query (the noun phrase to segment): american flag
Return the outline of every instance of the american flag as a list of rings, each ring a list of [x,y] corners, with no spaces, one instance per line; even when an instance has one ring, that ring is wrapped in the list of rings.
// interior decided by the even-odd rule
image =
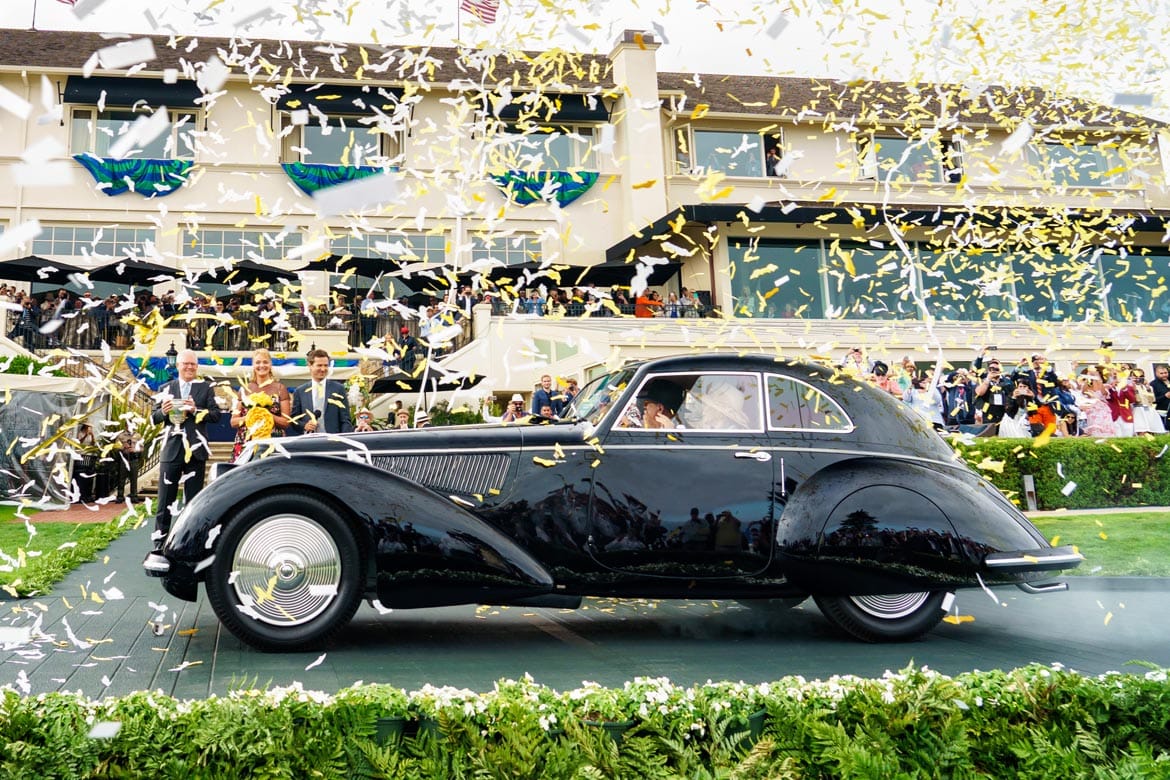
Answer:
[[[461,0],[461,9],[475,15],[479,20],[485,24],[490,24],[494,23],[499,6],[499,0]]]
[[[76,0],[59,0],[57,1],[67,5],[72,6],[78,1]]]

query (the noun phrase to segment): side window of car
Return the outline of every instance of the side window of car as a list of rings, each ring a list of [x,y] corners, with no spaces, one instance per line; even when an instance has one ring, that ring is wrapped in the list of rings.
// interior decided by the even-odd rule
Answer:
[[[753,374],[705,374],[695,377],[686,398],[680,417],[689,429],[715,431],[762,431],[759,377]]]
[[[783,430],[850,431],[854,425],[839,404],[826,394],[811,386],[786,377],[768,375],[768,391],[769,428]]]
[[[767,379],[768,397],[769,429],[798,430],[804,427],[801,417],[801,396],[803,391],[810,388],[799,384],[790,379],[770,374]]]
[[[821,431],[848,431],[853,429],[852,423],[841,407],[827,395],[811,387],[807,387],[802,397],[801,414],[803,428]]]

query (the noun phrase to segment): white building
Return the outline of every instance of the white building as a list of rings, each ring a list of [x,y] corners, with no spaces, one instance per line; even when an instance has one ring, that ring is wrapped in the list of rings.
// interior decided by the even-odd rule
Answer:
[[[133,255],[191,274],[246,259],[289,272],[329,255],[377,259],[359,274],[302,273],[301,301],[323,303],[340,282],[359,295],[378,275],[441,291],[444,283],[414,283],[418,273],[461,272],[476,285],[497,266],[529,263],[529,287],[604,287],[651,271],[664,298],[688,287],[720,317],[689,318],[513,316],[509,288],[493,312],[477,310],[473,341],[446,360],[454,367],[487,374],[496,390],[527,389],[543,371],[586,377],[600,366],[637,356],[719,347],[840,357],[849,346],[926,361],[940,345],[951,360],[967,360],[979,344],[997,344],[1007,360],[1038,350],[1059,361],[1093,358],[1100,341],[1112,341],[1119,357],[1148,363],[1169,358],[1167,136],[1161,124],[1104,106],[1030,90],[658,72],[652,38],[627,31],[608,56],[250,40],[153,38],[148,59],[140,42],[117,43],[92,33],[7,31],[0,42],[0,83],[17,109],[0,110],[0,227],[13,232],[39,221],[40,235],[4,249],[0,262],[30,255],[89,267]],[[300,188],[359,176],[358,165],[394,181],[378,195],[353,195],[330,217]],[[344,337],[308,330],[288,346],[301,352],[310,343],[345,350]],[[158,135],[128,129],[144,117],[156,117]],[[154,352],[184,334],[170,331]]]

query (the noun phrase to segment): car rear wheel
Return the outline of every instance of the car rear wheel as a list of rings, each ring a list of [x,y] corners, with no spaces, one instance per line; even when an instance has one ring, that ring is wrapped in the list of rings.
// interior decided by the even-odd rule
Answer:
[[[944,591],[861,596],[814,596],[815,602],[826,618],[838,628],[856,638],[870,642],[904,641],[918,638],[929,631],[940,622],[944,615],[943,605],[947,595]]]
[[[310,494],[289,493],[264,497],[249,505],[227,524],[215,551],[216,556],[206,578],[208,598],[217,616],[228,630],[247,644],[264,651],[299,650],[325,642],[350,621],[361,598],[361,552],[351,530],[334,508]]]

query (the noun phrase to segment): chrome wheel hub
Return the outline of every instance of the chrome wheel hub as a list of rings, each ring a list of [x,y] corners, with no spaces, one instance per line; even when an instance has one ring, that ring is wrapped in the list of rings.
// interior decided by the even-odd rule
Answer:
[[[314,520],[303,515],[284,514],[264,519],[246,532],[236,548],[232,562],[232,587],[245,612],[264,623],[284,627],[299,625],[317,617],[335,600],[341,580],[340,556],[332,536]]]
[[[928,591],[918,593],[859,596],[849,596],[850,600],[861,610],[867,614],[877,618],[889,620],[903,618],[912,614],[922,606],[931,595]]]

